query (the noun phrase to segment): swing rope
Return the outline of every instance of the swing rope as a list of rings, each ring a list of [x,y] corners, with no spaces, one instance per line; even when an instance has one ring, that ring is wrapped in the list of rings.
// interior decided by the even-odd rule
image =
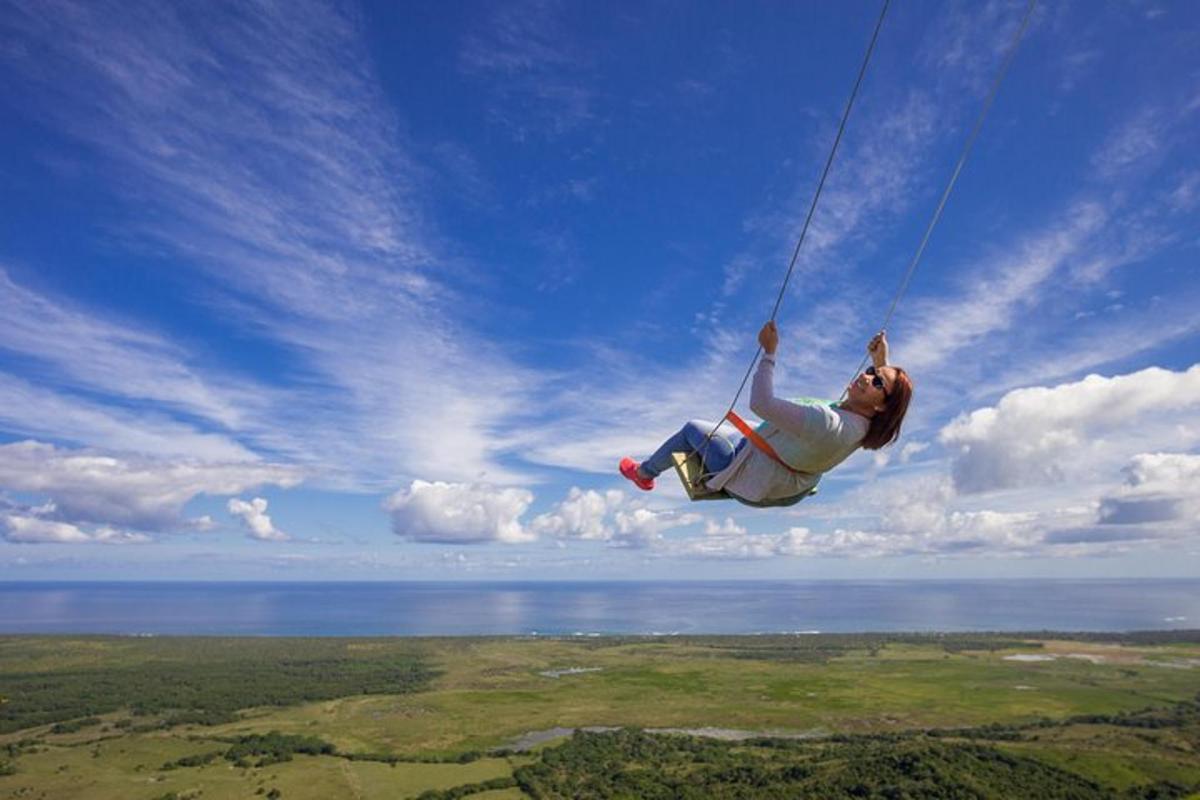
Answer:
[[[830,151],[825,163],[782,283],[773,307],[770,319],[774,320],[781,305],[828,176],[847,125],[848,120],[866,73],[891,1],[884,0],[861,65],[844,110]],[[736,407],[762,350],[759,345],[728,409],[716,426],[707,435],[700,448],[692,452],[700,454],[702,463],[713,437]]]
[[[955,166],[931,218],[879,329],[885,331],[909,285],[934,230],[940,219],[952,191],[964,167],[1002,84],[1015,57],[1019,45],[1031,19],[1037,0],[1028,0],[1024,15],[1010,43],[1002,63],[986,97],[985,102],[975,121],[972,131],[966,141]],[[860,374],[868,359],[868,355],[862,357],[851,378],[852,381]],[[843,390],[842,400],[847,392]]]
[[[1028,0],[1023,17],[1009,45],[1006,53],[944,190],[879,329],[886,330],[900,301],[905,294],[935,228],[940,220],[951,193],[965,165],[1010,67],[1036,7],[1037,0]],[[845,109],[830,153],[827,159],[769,319],[774,322],[780,307],[845,128],[852,107],[865,74],[889,5],[890,0],[884,0],[883,5],[855,83]],[[735,409],[762,351],[759,344],[728,409],[716,426],[707,435],[700,448],[694,449],[693,454],[700,454],[702,462],[713,437]],[[851,380],[858,376],[869,356],[863,356]],[[702,470],[697,473],[696,484],[702,484],[704,475]],[[842,399],[847,395],[843,390]]]

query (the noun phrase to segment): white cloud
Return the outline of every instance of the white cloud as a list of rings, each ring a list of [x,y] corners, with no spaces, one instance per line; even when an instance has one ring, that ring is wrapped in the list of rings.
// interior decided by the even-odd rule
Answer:
[[[930,446],[928,442],[920,441],[911,441],[906,443],[900,448],[899,459],[901,463],[907,463],[914,457],[927,450]]]
[[[227,504],[227,508],[230,514],[241,518],[251,538],[264,541],[286,541],[290,539],[288,535],[274,526],[270,517],[266,512],[268,505],[267,499],[257,497],[248,502],[237,498],[230,499]]]
[[[538,534],[564,538],[574,538],[588,540],[607,540],[612,539],[611,514],[625,504],[626,500],[624,493],[612,489],[603,493],[571,487],[566,498],[551,512],[535,517],[531,524],[531,529]]]
[[[1057,556],[1074,557],[1128,552],[1135,546],[1173,546],[1200,533],[1200,456],[1191,451],[1200,445],[1200,364],[1181,373],[1155,368],[1109,378],[1094,376],[1053,387],[1026,388],[1009,392],[994,406],[964,414],[944,427],[940,439],[953,452],[945,474],[908,473],[858,486],[842,502],[860,517],[859,521],[831,532],[811,531],[791,538],[787,553],[841,557],[908,556],[939,557],[999,555],[1011,557]]]
[[[664,555],[724,560],[755,560],[793,557],[800,558],[852,558],[859,559],[934,553],[941,550],[933,536],[924,537],[887,531],[869,531],[846,529],[818,532],[805,527],[792,527],[780,534],[749,534],[745,532],[716,532],[702,538],[684,539],[662,543],[656,550]]]
[[[1181,373],[1152,367],[1132,374],[1108,378],[1092,375],[1080,381],[1049,388],[1037,387],[1015,390],[1004,396],[996,405],[961,415],[943,428],[939,437],[943,444],[956,449],[953,467],[954,483],[962,492],[979,492],[1008,488],[1036,486],[1092,476],[1124,461],[1139,450],[1170,446],[1187,449],[1200,441],[1200,428],[1194,415],[1200,406],[1200,363]]]
[[[925,298],[911,300],[911,317],[905,324],[915,332],[896,350],[903,356],[896,359],[918,374],[944,364],[961,351],[977,346],[986,336],[1011,329],[1022,311],[1033,308],[1050,278],[1071,258],[1106,221],[1108,213],[1097,203],[1078,203],[1062,219],[980,267],[965,290],[957,296],[943,299]]]
[[[92,541],[104,544],[140,544],[154,541],[151,537],[144,534],[130,531],[119,530],[108,526],[99,526],[91,534]]]
[[[219,20],[156,4],[61,3],[52,8],[17,2],[9,20],[28,47],[0,54],[27,100],[24,112],[89,147],[98,169],[110,171],[116,199],[133,198],[120,225],[122,237],[148,240],[209,280],[203,300],[229,321],[284,352],[291,385],[286,393],[232,374],[202,375],[181,350],[144,331],[123,336],[116,325],[82,317],[64,303],[40,303],[28,293],[17,300],[23,323],[0,344],[49,363],[69,395],[12,384],[0,388],[0,409],[32,408],[46,394],[68,413],[66,431],[48,432],[28,415],[9,410],[3,422],[26,435],[68,437],[87,445],[162,453],[170,420],[151,418],[150,424],[95,397],[116,393],[154,401],[232,432],[211,437],[227,448],[241,447],[310,466],[329,483],[379,489],[400,474],[422,474],[450,480],[519,483],[529,477],[502,465],[498,456],[511,445],[501,430],[538,392],[540,377],[514,363],[488,338],[473,332],[470,300],[449,287],[469,270],[448,249],[426,214],[429,173],[409,156],[404,137],[374,73],[360,19],[351,11],[317,2],[281,9],[256,4]],[[102,379],[110,367],[132,378],[127,388],[113,387]],[[40,319],[52,324],[46,343],[28,333]],[[473,293],[485,269],[469,269]],[[157,213],[143,214],[149,199]]]
[[[630,547],[648,547],[660,543],[664,532],[671,529],[691,525],[703,520],[702,515],[669,509],[656,509],[647,506],[643,499],[631,499],[623,492],[612,490],[603,493],[571,487],[566,498],[551,511],[535,517],[530,528],[536,533],[562,538],[603,541],[615,546]]]
[[[1147,110],[1131,118],[1113,132],[1092,158],[1092,167],[1103,177],[1112,177],[1135,166],[1142,165],[1153,158],[1161,149],[1163,132],[1167,122],[1157,113],[1152,110]]]
[[[493,542],[518,543],[534,540],[536,534],[523,528],[520,519],[534,498],[528,490],[513,488],[498,488],[481,484],[463,484],[414,480],[408,489],[397,491],[385,500],[384,508],[391,513],[393,531],[401,537],[415,541],[466,544]]]
[[[1164,453],[1148,453],[1135,456],[1126,469],[1127,483],[1133,491],[1142,492],[1191,490],[1200,491],[1200,455]]]
[[[243,445],[224,434],[204,432],[189,424],[180,422],[158,410],[132,411],[119,405],[107,406],[73,394],[48,389],[0,372],[0,427],[27,435],[71,441],[102,449],[137,452],[153,456],[233,461],[254,459],[255,455]]]
[[[0,347],[40,361],[44,366],[39,372],[47,378],[92,392],[153,402],[210,420],[226,428],[237,427],[247,407],[262,391],[250,385],[241,390],[233,385],[216,387],[187,365],[188,354],[169,341],[126,320],[106,319],[80,308],[58,302],[15,283],[5,269],[0,266],[0,317],[6,321],[0,328]]]
[[[665,531],[675,528],[688,526],[703,521],[704,517],[696,513],[667,510],[658,510],[642,507],[636,507],[619,511],[614,514],[615,530],[613,541],[618,544],[634,547],[650,546],[660,542]]]
[[[706,521],[705,530],[705,535],[710,537],[717,536],[744,536],[747,532],[746,528],[736,523],[732,517],[726,517],[723,522],[719,523],[711,519]]]
[[[183,518],[183,507],[198,494],[232,495],[254,487],[269,484],[290,488],[300,482],[302,475],[297,469],[272,464],[248,462],[223,463],[154,459],[141,456],[117,456],[89,450],[67,450],[33,440],[0,445],[0,488],[48,497],[55,520],[75,525],[85,523],[149,531],[169,531],[204,525],[204,519],[190,521]]]
[[[1142,453],[1133,457],[1123,471],[1126,477],[1124,484],[1101,499],[1099,511],[1099,523],[1106,525],[1155,525],[1165,531],[1175,526],[1171,523],[1181,523],[1194,529],[1200,521],[1200,455],[1179,453]]]
[[[790,552],[790,534],[775,535],[767,534],[747,534],[743,533],[714,533],[701,538],[689,538],[660,543],[656,551],[663,555],[707,559],[728,560],[766,559],[782,556],[802,554]]]
[[[35,516],[23,516],[15,514],[4,514],[3,519],[6,529],[5,538],[11,542],[30,543],[74,543],[90,541],[92,539],[78,527],[72,524],[45,519]]]
[[[43,509],[31,509],[23,513],[7,513],[0,511],[0,527],[6,540],[15,543],[34,543],[38,544],[65,543],[137,544],[151,541],[150,537],[143,534],[120,530],[107,526],[94,526],[89,532],[78,525],[47,518],[42,513],[53,511],[51,507]]]

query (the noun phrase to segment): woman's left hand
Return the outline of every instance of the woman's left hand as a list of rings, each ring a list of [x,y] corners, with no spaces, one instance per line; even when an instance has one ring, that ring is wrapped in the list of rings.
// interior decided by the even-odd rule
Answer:
[[[765,352],[769,355],[773,355],[776,351],[779,339],[778,331],[774,321],[767,321],[758,334],[758,342]]]

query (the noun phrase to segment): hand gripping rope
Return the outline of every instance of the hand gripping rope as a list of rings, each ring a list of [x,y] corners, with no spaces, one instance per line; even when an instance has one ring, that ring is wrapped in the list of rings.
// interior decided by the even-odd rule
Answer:
[[[1020,42],[1030,22],[1037,0],[1028,0],[1025,11],[954,168],[931,218],[879,329],[885,330],[908,286],[979,134],[1017,51]],[[753,430],[734,410],[762,351],[760,344],[754,355],[728,409],[716,427],[709,432],[701,446],[689,454],[677,454],[676,466],[691,500],[726,497],[725,492],[712,492],[704,488],[705,475],[700,465],[713,436],[728,420],[770,457],[794,472],[799,471],[783,462],[766,441],[756,434],[752,436],[746,433]],[[787,288],[858,92],[863,80],[891,0],[884,0],[878,19],[844,112],[830,152],[825,164],[769,319],[775,320]],[[865,355],[854,372],[855,377],[867,362]]]

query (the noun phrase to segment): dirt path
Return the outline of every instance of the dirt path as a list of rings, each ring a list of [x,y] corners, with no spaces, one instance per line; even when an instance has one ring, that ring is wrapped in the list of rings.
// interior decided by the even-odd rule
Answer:
[[[340,759],[341,763],[341,769],[346,778],[347,783],[352,793],[352,797],[356,800],[362,800],[363,796],[361,784],[353,768],[348,759]]]

